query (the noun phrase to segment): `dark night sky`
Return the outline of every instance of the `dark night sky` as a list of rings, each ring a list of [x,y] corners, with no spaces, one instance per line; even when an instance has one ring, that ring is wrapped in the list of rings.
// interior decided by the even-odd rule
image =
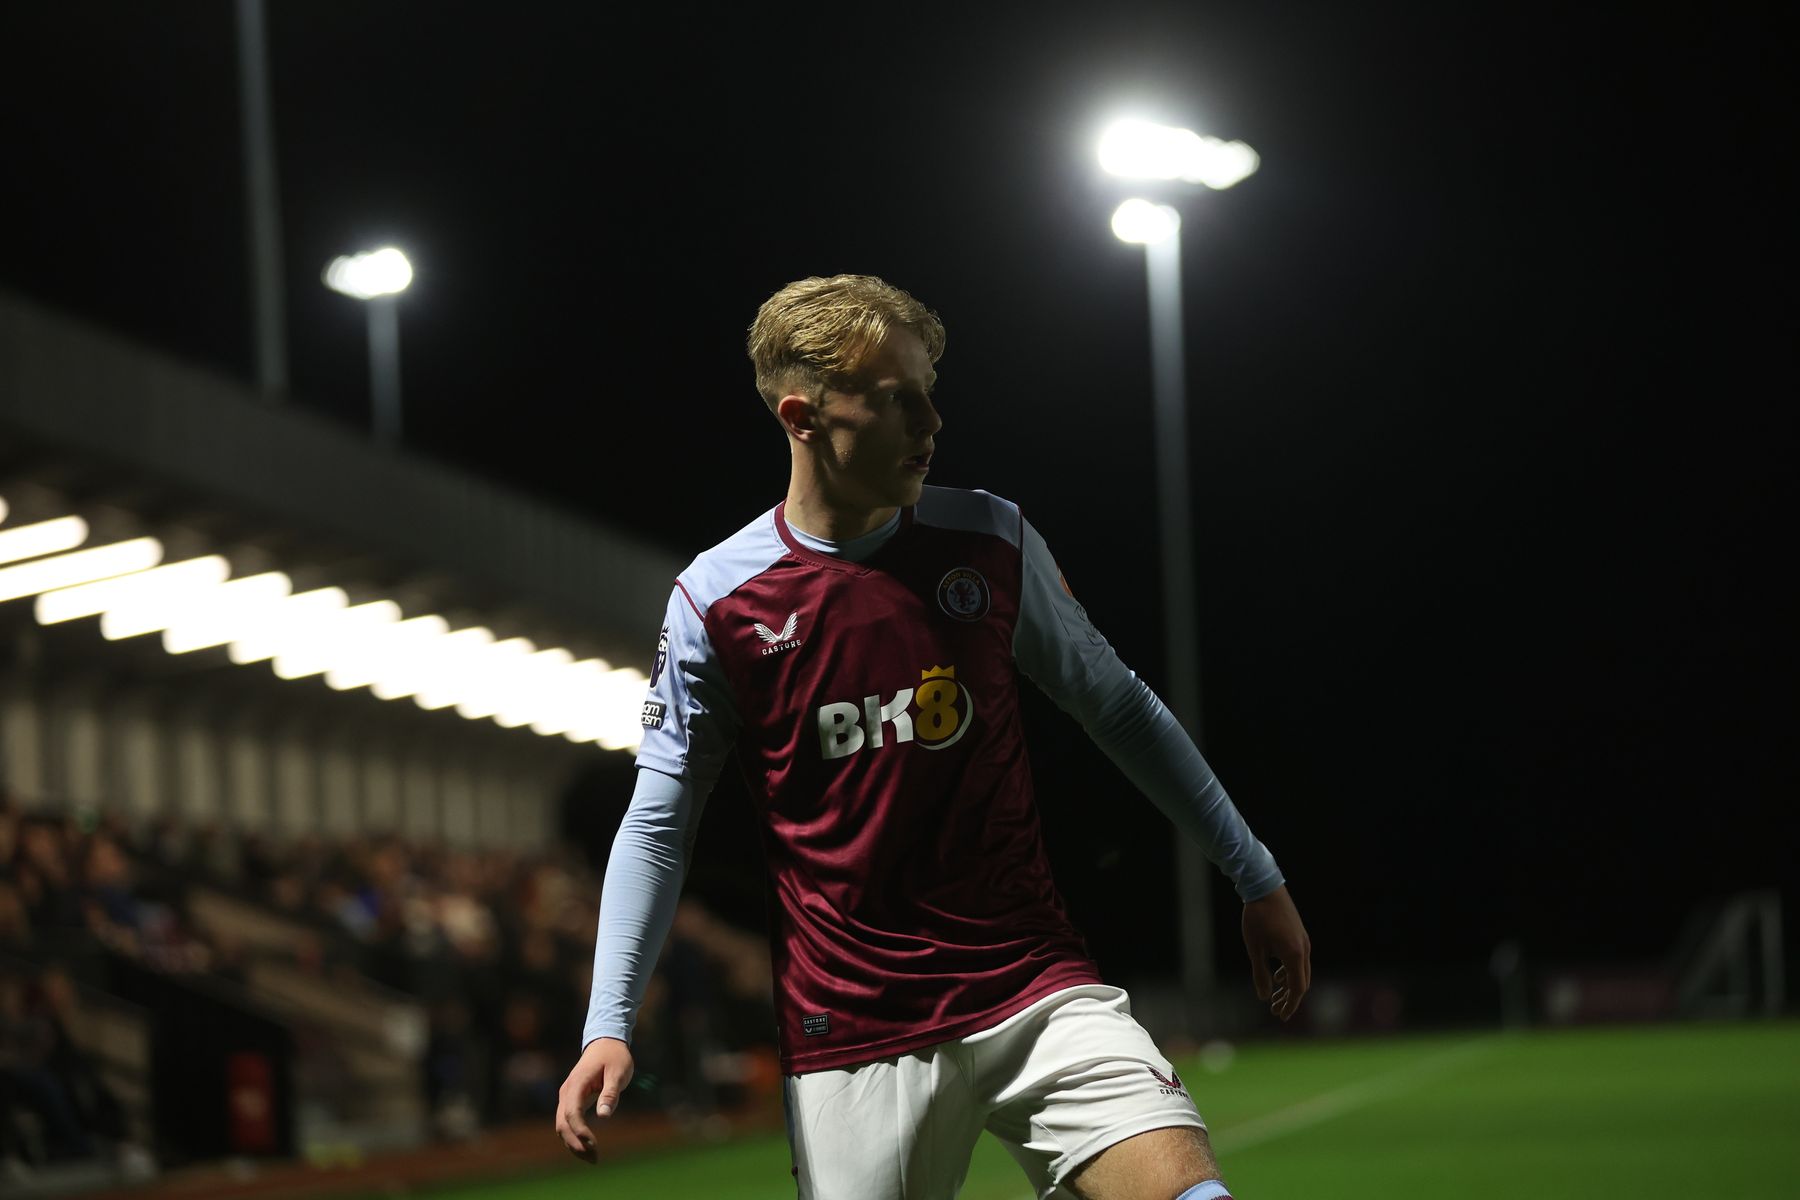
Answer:
[[[1541,957],[1575,960],[1660,955],[1698,899],[1792,878],[1796,796],[1792,560],[1791,198],[1775,179],[1792,146],[1787,45],[1755,10],[1656,17],[1645,6],[1149,4],[826,8],[659,9],[629,18],[593,5],[269,0],[291,357],[298,404],[367,421],[362,313],[316,281],[329,256],[385,239],[406,247],[420,274],[403,312],[407,419],[412,445],[692,555],[780,497],[785,448],[752,389],[741,332],[768,292],[802,274],[872,271],[914,291],[946,319],[938,484],[985,487],[1023,504],[1114,645],[1154,684],[1161,681],[1143,261],[1106,228],[1122,186],[1098,178],[1091,147],[1103,117],[1128,110],[1251,142],[1265,166],[1238,189],[1183,199],[1208,755],[1288,873],[1327,970],[1480,961],[1507,934]],[[222,0],[154,4],[27,1],[0,8],[0,141],[6,156],[0,283],[230,373],[251,373],[231,5]],[[1165,960],[1166,827],[1045,703],[1032,707],[1047,824],[1069,901],[1107,959],[1131,971]],[[741,813],[715,803],[712,844],[729,844]]]

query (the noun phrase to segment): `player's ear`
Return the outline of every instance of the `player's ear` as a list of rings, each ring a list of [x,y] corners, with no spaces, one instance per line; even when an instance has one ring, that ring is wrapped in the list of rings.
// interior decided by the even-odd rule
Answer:
[[[790,393],[777,402],[776,413],[783,426],[791,435],[804,442],[818,436],[818,427],[816,410],[811,400],[797,393]]]

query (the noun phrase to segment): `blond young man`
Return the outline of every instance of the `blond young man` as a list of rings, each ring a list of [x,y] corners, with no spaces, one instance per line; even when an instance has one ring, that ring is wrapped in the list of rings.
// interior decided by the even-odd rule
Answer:
[[[1063,910],[1042,848],[1015,682],[1023,673],[1073,715],[1139,789],[1232,878],[1244,902],[1243,930],[1258,995],[1285,1021],[1309,988],[1311,945],[1279,871],[1167,708],[1118,659],[1066,587],[1043,540],[1012,504],[989,494],[924,486],[942,422],[931,395],[946,335],[937,317],[906,292],[866,275],[790,283],[761,306],[748,338],[758,390],[786,433],[792,463],[786,500],[695,560],[675,583],[652,671],[637,787],[608,864],[583,1054],[561,1089],[556,1131],[573,1154],[594,1161],[585,1107],[611,1117],[634,1070],[629,1041],[644,987],[666,935],[704,801],[728,754],[736,753],[759,810],[773,902],[772,954],[794,1176],[805,1200],[950,1200],[984,1127],[1006,1145],[1040,1195],[1102,1200],[1211,1200],[1228,1196],[1187,1086],[1130,1015],[1128,996],[1104,983]]]

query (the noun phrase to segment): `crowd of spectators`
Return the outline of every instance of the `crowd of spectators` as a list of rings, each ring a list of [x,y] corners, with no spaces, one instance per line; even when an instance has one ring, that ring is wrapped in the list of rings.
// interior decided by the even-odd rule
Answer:
[[[0,1171],[22,1164],[35,1166],[94,1157],[106,1146],[118,1144],[126,1134],[119,1100],[106,1088],[93,1062],[74,1044],[68,1028],[76,1003],[75,988],[68,974],[60,969],[29,971],[0,963]]]
[[[75,857],[59,823],[25,819],[7,795],[0,791],[0,1171],[9,1177],[23,1169],[89,1159],[119,1144],[125,1133],[120,1103],[102,1081],[95,1064],[76,1044],[69,1030],[77,1004],[75,985],[67,970],[13,957],[38,943],[92,930],[94,936],[117,937],[122,914],[117,858],[85,845],[86,858]]]
[[[587,1005],[599,895],[599,878],[572,853],[458,849],[391,836],[301,837],[284,840],[161,818],[136,827],[114,814],[88,818],[26,813],[0,795],[0,953],[41,964],[54,963],[77,944],[96,945],[166,973],[194,973],[240,981],[256,948],[194,921],[186,900],[200,886],[254,906],[296,929],[290,962],[352,990],[375,985],[417,1000],[430,1018],[421,1081],[437,1133],[457,1137],[489,1124],[552,1114],[561,1079],[577,1055]],[[635,1048],[641,1071],[635,1104],[701,1119],[733,1101],[733,1091],[768,1074],[773,1027],[767,948],[760,938],[736,930],[692,901],[684,901],[640,1018]]]

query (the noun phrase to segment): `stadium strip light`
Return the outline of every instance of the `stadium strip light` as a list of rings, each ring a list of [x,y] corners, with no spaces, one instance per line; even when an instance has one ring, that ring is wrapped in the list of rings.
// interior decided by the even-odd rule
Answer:
[[[417,675],[427,656],[437,650],[437,643],[450,632],[447,620],[438,614],[426,614],[373,630],[359,655],[333,665],[325,674],[325,683],[334,690],[347,691],[365,687],[378,688],[385,683],[391,691],[407,674]]]
[[[543,736],[563,735],[590,720],[587,696],[594,686],[594,681],[613,668],[605,659],[593,658],[573,663],[559,671],[556,682],[557,691],[539,717],[530,724],[532,731]]]
[[[149,601],[172,601],[185,598],[223,582],[229,576],[229,564],[223,556],[212,555],[164,565],[111,579],[48,591],[39,595],[35,607],[36,621],[46,625],[84,617],[100,615],[117,608]]]
[[[0,497],[0,522],[4,522],[9,511],[9,507],[4,497]]]
[[[100,615],[101,635],[108,640],[123,640],[159,631],[206,611],[220,593],[235,585],[217,582],[208,585],[197,583],[185,589],[175,590],[157,589],[132,595],[108,608]]]
[[[170,654],[180,654],[227,645],[262,619],[263,610],[288,598],[292,592],[291,580],[282,572],[266,572],[221,584],[209,592],[193,598],[193,603],[175,611],[163,610],[141,614],[142,632],[161,631],[163,649]]]
[[[150,536],[71,552],[7,567],[0,567],[0,602],[59,588],[68,587],[151,568],[159,564],[163,551],[161,542]]]
[[[642,673],[632,668],[620,668],[605,672],[591,680],[580,697],[580,719],[562,734],[568,740],[579,743],[593,742],[607,749],[627,749],[641,744],[643,730],[640,721],[641,707],[648,681]]]
[[[385,692],[379,685],[375,690],[376,695],[386,699],[410,695],[420,708],[430,711],[448,707],[458,702],[461,677],[476,655],[496,642],[493,633],[484,627],[477,626],[456,631],[445,638],[435,660],[427,664],[419,679],[403,684],[411,690],[402,692]]]
[[[492,632],[483,627],[471,627],[449,632],[447,620],[440,631],[426,631],[410,635],[384,664],[369,686],[375,697],[384,700],[417,699],[423,693],[434,689],[441,690],[440,682],[456,665],[472,646],[490,644],[493,640]],[[445,707],[445,704],[426,705],[421,702],[420,707]]]
[[[294,635],[273,657],[273,670],[279,678],[291,680],[324,673],[339,663],[365,656],[370,635],[382,626],[398,624],[402,615],[400,607],[391,600],[382,599],[347,608],[315,622],[303,623],[294,631]]]
[[[605,660],[596,658],[567,665],[558,670],[548,691],[531,711],[530,730],[542,736],[564,736],[573,741],[582,739],[570,737],[571,731],[586,729],[590,739],[598,731],[598,719],[595,713],[594,700],[599,691],[599,681],[613,669]]]
[[[574,662],[573,655],[566,649],[554,647],[530,655],[512,675],[493,718],[503,728],[516,728],[528,725],[559,701],[562,689],[559,685],[563,671]]]
[[[0,601],[36,595],[35,616],[44,625],[99,615],[103,637],[114,640],[161,631],[163,649],[173,655],[226,645],[239,665],[274,658],[274,673],[287,680],[325,673],[327,684],[340,692],[368,686],[381,699],[411,698],[427,711],[453,706],[468,720],[492,719],[504,729],[529,725],[535,734],[631,750],[641,743],[640,709],[647,678],[634,668],[614,668],[598,657],[577,662],[564,647],[537,648],[524,637],[498,641],[484,626],[451,631],[447,619],[432,613],[402,621],[399,605],[382,599],[351,608],[343,590],[330,586],[295,596],[289,576],[275,571],[229,581],[229,561],[217,554],[162,565],[163,545],[151,536],[76,551],[89,532],[81,517],[68,516],[0,532],[0,546],[24,562],[0,568]],[[10,511],[0,498],[0,521]]]
[[[605,713],[600,702],[604,700],[605,688],[603,681],[612,668],[603,661],[596,659],[576,664],[568,670],[573,683],[567,699],[568,717],[565,728],[559,731],[569,740],[575,742],[589,742],[597,739],[603,727],[607,725]]]
[[[640,720],[643,700],[647,686],[647,678],[637,670],[626,668],[607,673],[602,682],[602,689],[595,705],[604,715],[604,723],[594,741],[605,749],[614,750],[641,745],[643,730]]]
[[[495,716],[504,703],[517,675],[536,648],[530,640],[522,637],[514,637],[492,644],[475,656],[462,697],[456,704],[456,713],[469,719],[485,719]]]
[[[8,563],[71,550],[79,546],[86,540],[89,531],[87,523],[80,517],[71,515],[17,527],[0,533],[0,563]]]
[[[348,595],[339,587],[326,587],[294,595],[256,610],[251,616],[247,627],[227,646],[230,660],[240,666],[273,658],[297,638],[305,635],[305,630],[348,607]]]

